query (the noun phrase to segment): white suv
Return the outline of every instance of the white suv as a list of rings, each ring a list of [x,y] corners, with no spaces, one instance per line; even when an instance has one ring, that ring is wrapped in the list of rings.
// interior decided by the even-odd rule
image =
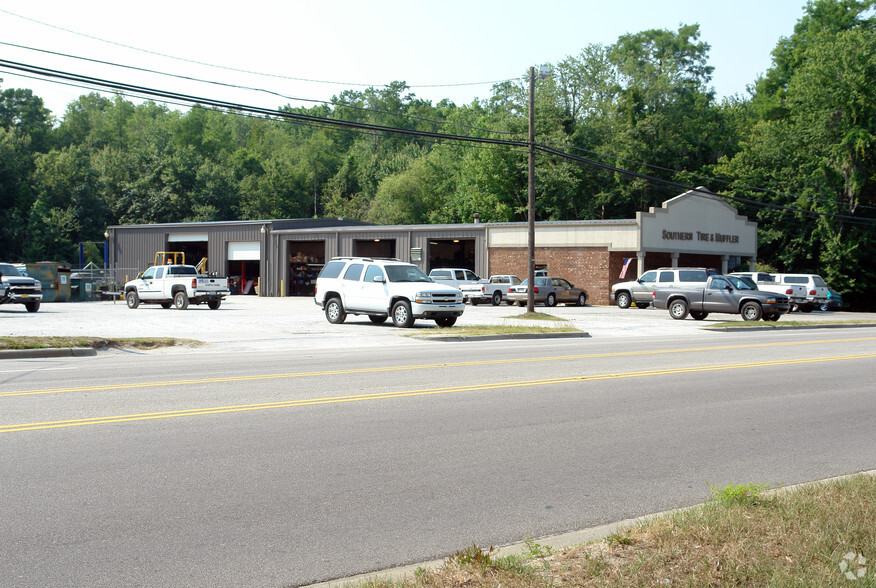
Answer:
[[[439,327],[451,327],[463,313],[465,308],[461,291],[451,286],[436,284],[418,266],[393,259],[358,257],[334,258],[327,263],[317,278],[314,302],[324,310],[327,320],[334,324],[342,323],[348,314],[365,315],[375,324],[381,324],[391,317],[394,325],[398,327],[410,327],[417,318],[434,320]]]

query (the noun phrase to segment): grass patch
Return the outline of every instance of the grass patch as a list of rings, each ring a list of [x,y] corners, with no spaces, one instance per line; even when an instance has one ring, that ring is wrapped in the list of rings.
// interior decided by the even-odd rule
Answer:
[[[525,334],[563,333],[576,332],[579,330],[569,327],[530,326],[516,325],[473,325],[462,327],[440,327],[423,332],[417,332],[407,333],[404,335],[412,337],[419,337],[436,335],[447,336],[449,335],[461,337],[508,335]]]
[[[513,319],[528,320],[537,320],[560,321],[567,322],[567,319],[544,313],[536,312],[531,313],[527,312],[520,315],[514,315],[503,318]]]
[[[38,337],[22,336],[20,337],[0,337],[0,350],[16,350],[77,347],[89,347],[97,349],[106,348],[131,348],[148,350],[162,347],[183,346],[197,346],[202,343],[194,340],[159,337],[123,338],[75,337]]]
[[[403,580],[384,580],[355,584],[366,588],[497,587],[512,588],[557,587],[671,586],[697,587],[702,586],[825,586],[876,587],[876,535],[873,531],[876,497],[876,476],[863,475],[815,484],[792,491],[773,491],[762,483],[709,487],[713,498],[702,506],[674,513],[619,532],[601,541],[556,550],[529,542],[521,556],[500,557],[492,548],[482,549],[475,545],[449,556],[442,567],[430,570],[419,568],[414,576]]]

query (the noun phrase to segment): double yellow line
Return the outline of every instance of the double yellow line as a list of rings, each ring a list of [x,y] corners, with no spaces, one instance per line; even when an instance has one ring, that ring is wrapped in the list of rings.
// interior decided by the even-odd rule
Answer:
[[[842,361],[875,358],[876,354],[857,354],[851,355],[802,359],[777,360],[760,362],[660,369],[642,371],[507,382],[378,393],[293,400],[279,402],[211,407],[195,409],[99,417],[70,420],[42,422],[0,426],[0,433],[6,433],[140,421],[200,416],[261,410],[304,407],[327,404],[385,400],[399,398],[489,390],[550,385],[627,378],[651,377],[655,376],[728,370],[760,368],[775,366]],[[237,379],[207,379],[203,381],[233,381]],[[375,372],[394,368],[375,368]],[[324,372],[333,374],[347,372]],[[357,372],[372,370],[353,370]]]
[[[480,366],[534,363],[620,357],[661,355],[759,348],[773,348],[805,345],[873,341],[876,337],[792,342],[779,342],[657,350],[632,351],[526,358],[503,358],[505,359],[416,365],[396,366],[272,374],[260,374],[248,376],[229,376],[181,380],[155,381],[97,386],[74,387],[0,392],[0,398],[6,397],[117,390],[196,385],[216,383],[245,382],[340,375],[379,373]]]

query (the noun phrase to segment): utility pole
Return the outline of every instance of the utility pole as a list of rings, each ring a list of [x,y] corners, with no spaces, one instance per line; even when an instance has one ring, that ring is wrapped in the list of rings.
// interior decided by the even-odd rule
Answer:
[[[535,79],[535,68],[530,66],[529,75],[528,131],[528,240],[527,313],[534,313],[534,281],[535,251],[535,183],[534,174],[535,170],[534,151],[534,101]]]
[[[535,136],[534,111],[534,99],[536,74],[534,67],[530,67],[529,73],[528,134],[528,244],[527,313],[534,313],[535,247],[535,161],[534,140]],[[538,75],[538,79],[545,79],[550,76],[550,69],[545,66],[540,66]]]

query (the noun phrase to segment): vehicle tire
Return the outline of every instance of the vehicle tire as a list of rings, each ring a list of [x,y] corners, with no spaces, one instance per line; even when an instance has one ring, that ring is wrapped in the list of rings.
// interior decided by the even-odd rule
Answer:
[[[369,320],[374,324],[382,324],[386,322],[388,318],[388,315],[367,315],[369,316]]]
[[[209,309],[214,310],[218,309],[220,307],[221,303],[221,299],[216,299],[214,300],[210,300],[207,302]]]
[[[346,315],[342,304],[339,298],[333,296],[325,305],[325,315],[328,321],[332,324],[340,324],[345,321]]]
[[[174,296],[173,303],[176,309],[180,310],[184,310],[188,308],[189,303],[189,299],[185,291],[178,291]]]
[[[769,321],[773,322],[778,321],[781,315],[778,313],[772,313],[770,314],[764,315],[763,319],[766,321]]]
[[[794,304],[792,304],[789,310],[789,312],[798,312],[800,309],[798,305]]]
[[[823,303],[819,307],[822,312],[825,312],[829,310],[829,304],[827,303]]]
[[[627,292],[623,291],[616,294],[616,303],[618,308],[625,309],[629,308],[632,303],[631,295]]]
[[[670,303],[669,308],[669,312],[673,319],[679,320],[683,320],[688,316],[689,312],[689,308],[688,304],[685,300],[681,299],[676,299]]]
[[[457,317],[441,317],[443,318],[434,319],[438,327],[448,328],[453,326],[456,323]]]
[[[136,309],[140,304],[140,300],[138,294],[136,290],[129,290],[125,295],[125,300],[128,308],[132,309]]]
[[[161,302],[160,305],[163,309],[168,309],[172,307],[172,302]]]
[[[527,302],[522,301],[518,301],[517,304],[519,307],[523,307],[527,306]]]
[[[393,324],[397,327],[404,328],[408,328],[412,326],[414,322],[414,318],[411,311],[410,303],[405,300],[399,300],[392,306],[392,316]]]
[[[748,302],[742,305],[741,312],[742,317],[746,321],[756,321],[760,319],[762,315],[762,308],[758,303],[754,302]]]
[[[576,301],[577,306],[585,306],[586,304],[586,296],[584,293],[580,293],[578,297],[577,302]]]
[[[502,296],[501,292],[497,290],[493,293],[491,298],[491,302],[493,306],[498,306],[501,304],[502,300]]]
[[[553,293],[549,293],[546,298],[544,303],[546,307],[552,307],[556,305],[556,297]]]
[[[506,305],[511,306],[515,305],[514,304],[514,301],[512,300],[506,300]]]
[[[690,311],[690,316],[696,320],[703,320],[707,317],[709,313],[708,312],[700,311],[692,311],[691,313]]]
[[[25,303],[26,312],[34,313],[38,311],[40,307],[41,301],[29,301]]]
[[[470,301],[472,306],[476,306],[479,304],[479,300],[475,298],[471,298]]]

